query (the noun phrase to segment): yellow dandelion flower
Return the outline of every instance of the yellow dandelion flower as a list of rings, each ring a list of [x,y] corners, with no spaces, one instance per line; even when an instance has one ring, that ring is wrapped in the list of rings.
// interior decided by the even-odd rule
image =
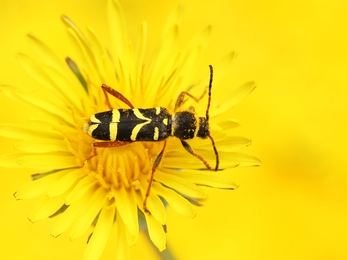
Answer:
[[[230,119],[230,109],[252,91],[256,85],[251,81],[235,89],[230,89],[218,85],[218,79],[229,70],[234,54],[229,54],[214,67],[217,80],[213,82],[212,95],[209,111],[209,130],[217,148],[219,157],[218,171],[212,171],[217,158],[210,140],[197,138],[182,143],[179,138],[170,137],[164,141],[140,141],[117,145],[106,142],[111,148],[102,148],[106,144],[90,136],[100,137],[103,133],[95,134],[90,128],[93,123],[89,120],[97,113],[114,108],[112,122],[121,121],[119,113],[134,113],[133,117],[142,118],[144,123],[134,123],[128,127],[133,134],[132,140],[138,140],[140,130],[146,125],[153,126],[150,118],[126,106],[118,94],[114,97],[105,93],[100,86],[106,84],[128,99],[134,108],[154,108],[149,115],[159,114],[159,107],[166,108],[173,115],[177,98],[182,91],[187,91],[186,98],[181,100],[180,110],[204,117],[209,96],[208,89],[210,74],[206,64],[206,77],[197,83],[191,83],[211,32],[211,26],[207,27],[195,36],[187,47],[179,49],[178,34],[182,10],[178,7],[168,19],[158,46],[152,60],[147,65],[144,59],[147,33],[146,23],[142,24],[138,41],[134,44],[128,40],[122,11],[118,2],[109,0],[108,13],[112,44],[110,49],[105,49],[94,31],[89,27],[85,35],[66,15],[62,19],[76,49],[76,56],[66,58],[67,67],[51,49],[33,35],[28,36],[38,54],[36,59],[24,54],[18,54],[19,61],[27,72],[44,86],[42,93],[33,91],[30,86],[23,88],[3,84],[0,90],[13,100],[39,108],[39,113],[28,120],[28,125],[0,124],[0,135],[9,138],[19,139],[15,153],[4,155],[0,158],[0,165],[6,167],[24,167],[40,172],[33,175],[33,181],[24,185],[15,195],[16,199],[30,199],[44,194],[44,198],[29,216],[32,222],[53,216],[57,218],[51,234],[56,237],[69,229],[71,239],[78,238],[94,227],[85,252],[85,259],[99,259],[113,227],[116,226],[118,242],[115,250],[117,259],[127,259],[129,246],[136,244],[140,228],[138,220],[144,218],[150,239],[160,251],[166,249],[166,214],[165,205],[169,205],[180,214],[193,218],[196,213],[192,204],[198,204],[207,196],[202,186],[226,189],[233,189],[237,186],[226,176],[228,170],[237,166],[260,165],[259,159],[235,151],[250,144],[250,139],[232,136],[229,131],[238,125],[237,121]],[[158,128],[150,127],[145,131],[154,139],[158,139]],[[105,123],[108,130],[116,138],[117,125],[112,128],[110,123]],[[199,159],[188,153],[190,146]],[[201,97],[197,101],[189,96]],[[174,134],[168,130],[167,135]]]

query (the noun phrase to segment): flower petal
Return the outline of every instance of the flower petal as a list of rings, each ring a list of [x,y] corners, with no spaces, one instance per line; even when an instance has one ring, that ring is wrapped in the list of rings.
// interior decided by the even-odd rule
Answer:
[[[0,124],[0,136],[4,136],[4,137],[22,140],[31,139],[38,139],[42,138],[53,139],[60,139],[60,141],[63,137],[58,131],[39,128],[28,125],[24,125],[10,124],[9,124],[4,123]]]
[[[150,192],[150,194],[147,200],[147,207],[151,213],[151,214],[157,221],[163,225],[166,223],[166,210],[161,200],[154,192]],[[145,195],[147,191],[148,185],[147,181],[145,184],[144,182],[141,188],[142,197],[139,198],[138,204],[143,208],[143,203]]]
[[[49,64],[53,66],[58,70],[62,71],[66,71],[66,66],[63,65],[65,65],[49,47],[44,43],[32,34],[28,34],[28,38],[30,43],[33,47],[36,52],[38,57],[42,60],[43,63]]]
[[[57,212],[64,204],[65,197],[65,193],[64,195],[52,198],[47,198],[40,202],[35,208],[32,212],[29,218],[30,222],[37,222],[35,221],[41,220],[50,216]]]
[[[229,157],[230,158],[235,162],[239,162],[239,166],[259,166],[262,164],[262,160],[254,156],[248,155],[249,154],[237,153],[229,153],[229,155],[225,154],[225,156],[222,154],[225,158]],[[225,168],[227,168],[226,166]]]
[[[112,45],[111,46],[112,53],[115,55],[114,59],[126,60],[126,56],[127,50],[126,51],[128,40],[126,30],[125,20],[123,11],[118,1],[112,1],[108,1],[108,20],[110,31],[110,37]]]
[[[18,162],[18,159],[23,157],[24,156],[28,154],[24,153],[13,153],[11,154],[7,154],[0,156],[0,165],[1,167],[10,168],[22,168],[22,164],[21,166]]]
[[[149,236],[152,241],[158,249],[160,251],[161,251],[165,250],[166,246],[166,235],[163,226],[151,215],[144,213],[145,215],[146,221],[147,223]]]
[[[74,156],[66,154],[57,154],[53,155],[47,154],[40,154],[36,155],[27,155],[22,157],[18,159],[18,163],[23,166],[31,169],[42,170],[49,170],[61,168],[67,168],[76,167],[76,159]]]
[[[100,55],[101,50],[99,47],[97,42],[95,47],[92,43],[72,21],[68,17],[63,15],[61,18],[67,28],[68,32],[72,38],[74,42],[73,46],[75,47],[77,57],[79,53],[79,58],[77,63],[85,70],[88,71],[88,79],[94,82],[106,82],[105,75],[104,67],[102,65],[102,59],[99,57],[106,54]],[[88,34],[94,34],[90,29]]]
[[[65,142],[62,140],[42,139],[38,140],[32,139],[30,140],[26,140],[15,144],[15,149],[31,153],[42,153],[59,152],[63,152],[68,153],[69,151],[67,147]]]
[[[238,187],[238,185],[224,176],[225,172],[223,170],[223,174],[222,176],[222,172],[209,171],[203,170],[197,170],[181,171],[177,170],[177,171],[173,170],[165,169],[165,173],[166,172],[179,176],[196,184],[215,188],[228,189],[234,189]]]
[[[64,202],[68,205],[71,205],[75,203],[83,197],[85,193],[93,187],[97,182],[96,178],[94,176],[88,175],[78,182],[78,183],[74,188],[70,194],[66,197],[66,201]]]
[[[217,145],[218,151],[219,152],[225,151],[226,152],[230,152],[235,151],[248,146],[251,144],[251,140],[247,138],[239,136],[228,136],[222,140],[219,141]],[[197,150],[196,148],[197,152],[199,150],[205,149],[203,150],[210,150],[211,148],[211,144],[204,144],[203,146],[199,146]],[[215,138],[215,142],[216,140],[218,138]]]
[[[122,186],[117,189],[114,190],[116,200],[116,204],[118,212],[122,218],[122,219],[126,220],[124,223],[130,234],[133,239],[133,241],[128,241],[133,243],[136,239],[137,239],[139,231],[138,220],[137,209],[137,205],[134,192],[133,189],[126,190],[124,186]]]
[[[99,259],[108,240],[112,229],[115,215],[115,207],[107,208],[103,207],[101,211],[96,225],[86,248],[84,255],[84,260],[90,260]]]
[[[226,93],[224,91],[224,95],[220,98],[213,102],[212,102],[210,110],[210,116],[212,117],[226,112],[236,105],[245,98],[248,94],[254,90],[256,86],[255,82],[248,82],[239,87],[235,90],[230,91]]]
[[[70,187],[72,187],[86,174],[84,169],[80,168],[73,170],[66,174],[61,178],[51,185],[50,184],[51,187],[47,193],[47,196],[50,197],[58,196],[62,194],[67,191]]]
[[[86,190],[80,198],[78,202],[68,206],[68,207],[58,218],[51,232],[52,237],[56,237],[58,236],[67,230],[74,222],[76,220],[86,204],[87,206],[89,202],[91,197],[94,193],[94,188],[89,188],[91,189]]]
[[[46,193],[50,188],[55,183],[61,178],[69,172],[71,170],[63,170],[48,175],[42,178],[37,179],[33,181],[29,182],[25,184],[14,194],[15,198],[19,200],[30,199]]]
[[[188,181],[187,181],[183,178],[170,174],[158,170],[155,175],[154,179],[159,182],[160,182],[166,186],[167,186],[188,196],[201,199],[206,198],[206,195],[203,189],[192,183]]]
[[[124,224],[124,222],[119,214],[118,210],[117,212],[116,219],[116,232],[117,236],[115,252],[115,259],[129,259],[130,252],[130,248],[128,244],[126,238],[125,240],[126,234],[126,228]]]
[[[37,107],[42,112],[49,118],[55,122],[60,122],[61,124],[68,125],[72,126],[73,119],[72,118],[72,113],[70,109],[69,109],[60,102],[56,101],[53,99],[48,99],[40,95],[40,94],[27,91],[18,91],[14,93],[17,94],[21,100],[28,104],[32,107]]]
[[[100,187],[94,191],[88,203],[84,204],[84,205],[80,212],[79,216],[75,221],[72,227],[70,235],[71,240],[73,240],[78,237],[84,234],[91,225],[97,216],[104,205],[107,199],[107,194],[104,188]]]
[[[216,124],[222,129],[224,129],[228,131],[232,129],[240,126],[240,122],[238,120],[232,119],[225,119],[225,118],[224,114],[223,117],[218,117],[213,119]],[[220,121],[217,119],[222,118],[224,119]]]
[[[148,106],[154,104],[156,100],[158,93],[160,93],[159,89],[162,85],[166,81],[171,78],[174,71],[173,66],[174,64],[167,62],[174,60],[170,57],[177,57],[178,53],[177,49],[178,29],[175,24],[167,33],[162,39],[160,44],[157,49],[154,55],[153,63],[150,65],[148,78],[144,84],[152,87],[146,88],[146,92],[143,94],[147,97],[144,101],[144,106]]]
[[[192,218],[196,216],[196,212],[193,208],[191,203],[186,199],[180,195],[176,192],[163,186],[159,183],[155,182],[152,187],[153,191],[166,200],[167,202],[175,211],[184,216],[187,216]]]

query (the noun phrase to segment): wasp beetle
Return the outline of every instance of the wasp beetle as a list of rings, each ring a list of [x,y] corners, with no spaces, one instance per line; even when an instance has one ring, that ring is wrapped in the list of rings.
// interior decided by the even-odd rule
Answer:
[[[93,142],[94,148],[107,148],[123,146],[134,142],[147,141],[151,141],[155,142],[164,141],[163,148],[154,162],[151,175],[148,186],[143,205],[145,212],[150,213],[146,206],[147,199],[149,195],[155,172],[161,161],[166,145],[166,139],[171,136],[178,138],[187,152],[194,156],[204,163],[207,169],[213,170],[203,157],[195,153],[189,144],[185,141],[197,137],[205,139],[210,138],[216,159],[216,164],[214,170],[217,171],[219,164],[219,156],[213,139],[210,134],[209,127],[209,111],[211,100],[211,93],[213,77],[213,67],[209,64],[210,72],[210,76],[208,90],[208,101],[205,117],[200,117],[194,112],[194,108],[192,107],[185,111],[178,111],[184,101],[186,95],[197,102],[203,97],[205,93],[198,99],[185,91],[181,92],[176,101],[173,114],[169,113],[168,109],[163,107],[145,108],[134,108],[130,101],[120,93],[114,89],[104,84],[101,86],[105,96],[106,103],[111,110],[93,114],[85,124],[83,129],[85,133],[98,140],[102,140],[102,142]],[[113,109],[109,100],[108,95],[112,95],[130,107],[127,109]]]

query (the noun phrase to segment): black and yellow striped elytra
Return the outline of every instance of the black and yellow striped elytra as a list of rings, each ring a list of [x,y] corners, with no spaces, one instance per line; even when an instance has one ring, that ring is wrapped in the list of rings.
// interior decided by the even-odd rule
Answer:
[[[107,141],[135,142],[136,141],[162,141],[169,137],[171,133],[171,117],[166,108],[160,107],[144,109],[139,108],[114,110],[98,113],[91,117],[86,125],[86,132],[95,139]]]
[[[121,93],[104,84],[102,86],[106,102],[110,110],[92,115],[85,124],[83,131],[95,139],[102,141],[93,143],[94,147],[99,148],[106,148],[123,146],[134,142],[147,141],[157,142],[162,141],[164,142],[163,148],[155,160],[152,169],[152,173],[149,182],[143,205],[145,212],[150,213],[146,206],[146,202],[149,195],[155,172],[161,161],[166,145],[166,141],[168,137],[172,136],[180,139],[183,147],[191,154],[203,162],[207,169],[212,170],[212,168],[203,157],[195,153],[189,144],[185,141],[197,137],[205,139],[210,138],[216,159],[216,165],[214,170],[217,171],[219,164],[219,156],[213,139],[210,134],[209,127],[209,110],[211,99],[211,94],[213,75],[213,69],[210,64],[210,78],[208,92],[208,103],[205,117],[200,117],[194,112],[194,108],[192,107],[185,111],[177,111],[185,101],[185,95],[199,102],[203,95],[199,99],[186,92],[182,92],[177,98],[173,114],[170,114],[168,110],[164,107],[144,108],[134,108],[130,101],[124,97]],[[109,93],[126,104],[131,108],[125,109],[113,109],[108,98]]]
[[[98,113],[90,117],[89,121],[85,125],[85,132],[94,138],[99,140],[110,141],[130,142],[143,141],[160,141],[164,140],[170,136],[174,136],[182,140],[191,139],[195,137],[206,138],[208,134],[208,127],[206,119],[201,117],[199,119],[194,113],[186,111],[178,112],[171,115],[165,107],[157,107],[156,108],[140,109],[142,108],[112,110]]]

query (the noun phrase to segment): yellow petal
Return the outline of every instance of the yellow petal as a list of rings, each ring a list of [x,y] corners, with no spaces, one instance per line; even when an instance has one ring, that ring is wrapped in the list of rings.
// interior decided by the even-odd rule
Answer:
[[[29,139],[38,139],[42,138],[53,139],[60,139],[60,141],[63,137],[60,133],[54,130],[45,129],[41,128],[36,128],[30,125],[23,125],[9,124],[4,123],[0,124],[0,135],[9,138],[24,140]]]
[[[221,129],[227,130],[227,131],[240,126],[240,122],[238,120],[232,119],[225,119],[225,116],[223,115],[220,116],[216,118],[213,118],[214,122],[216,122]]]
[[[94,260],[99,259],[102,253],[109,238],[113,225],[115,214],[115,207],[107,208],[103,207],[101,211],[99,216],[95,227],[91,237],[87,245],[84,255],[84,260]]]
[[[85,205],[89,203],[90,199],[94,192],[94,189],[90,189],[83,193],[83,195],[78,202],[71,205],[61,214],[59,215],[57,220],[52,230],[51,235],[54,237],[56,237],[67,230],[74,222],[77,218],[85,206]]]
[[[239,87],[235,90],[230,91],[225,93],[222,97],[215,101],[211,103],[210,113],[211,117],[215,116],[219,114],[222,114],[229,110],[245,98],[249,93],[253,91],[255,87],[256,87],[255,82],[248,82]]]
[[[84,196],[84,194],[94,186],[97,182],[96,178],[93,176],[87,176],[78,182],[78,183],[74,188],[71,193],[67,196],[66,200],[66,204],[69,205],[75,203]]]
[[[79,217],[77,218],[76,219],[72,227],[70,235],[71,240],[73,240],[78,237],[84,234],[91,225],[104,205],[107,199],[107,194],[104,188],[102,187],[101,187],[96,190],[95,190],[88,203],[84,204],[83,208],[81,209]]]
[[[41,153],[60,152],[64,152],[68,153],[69,151],[66,144],[63,140],[42,139],[38,139],[40,140],[26,140],[15,144],[15,149],[31,153]]]
[[[27,155],[27,153],[14,153],[12,154],[7,154],[0,156],[0,165],[1,167],[10,168],[22,168],[22,165],[19,164],[18,161],[19,158],[23,158],[22,157]]]
[[[58,196],[65,192],[76,183],[84,176],[85,176],[85,170],[81,168],[78,169],[74,170],[73,170],[66,174],[61,178],[54,183],[51,187],[47,193],[48,198],[49,197]]]
[[[116,200],[116,204],[119,215],[121,216],[124,221],[124,224],[133,238],[133,241],[129,241],[130,245],[137,239],[139,231],[138,221],[137,206],[137,205],[134,192],[132,188],[128,189],[126,189],[123,185],[119,188],[114,190]]]
[[[66,67],[64,63],[57,56],[47,45],[37,38],[32,34],[29,34],[28,37],[30,43],[34,48],[35,52],[36,50],[37,55],[44,63],[49,64],[50,64],[60,71],[66,71]]]
[[[164,187],[159,183],[155,182],[152,187],[153,191],[154,192],[165,199],[170,206],[177,212],[182,215],[187,216],[192,218],[196,216],[196,212],[193,208],[191,203],[186,199],[176,192],[171,189],[166,188]]]
[[[167,153],[165,158],[164,158],[162,163],[161,166],[166,168],[193,169],[206,169],[206,166],[197,158],[193,156],[186,151],[184,150],[180,150],[182,151],[174,151]],[[213,165],[215,160],[215,155],[212,149],[212,148],[208,151],[201,151],[200,149],[198,153],[195,149],[195,152],[201,156],[211,165]],[[180,163],[180,162],[184,162],[185,163]]]
[[[27,102],[30,106],[39,108],[41,112],[45,113],[46,116],[52,120],[59,122],[62,124],[72,126],[73,119],[72,118],[72,114],[71,110],[64,106],[62,102],[56,101],[53,99],[47,99],[47,98],[40,95],[41,94],[26,91],[22,91],[18,93],[18,94],[23,101]]]
[[[57,98],[61,99],[61,95],[60,94],[56,92],[56,88],[54,88],[55,84],[53,80],[46,74],[42,68],[42,64],[39,63],[32,58],[24,54],[19,53],[18,55],[17,53],[17,58],[22,66],[27,72],[27,73],[44,86],[52,90],[57,93]]]
[[[149,236],[151,240],[155,245],[158,249],[160,251],[161,251],[165,250],[166,246],[166,235],[163,226],[151,215],[144,213],[145,215],[146,220],[148,228]]]
[[[162,38],[165,37],[166,33],[171,29],[173,25],[180,25],[183,15],[183,9],[184,9],[182,5],[178,5],[167,17],[165,24],[162,31]]]
[[[221,60],[216,64],[211,64],[213,65],[214,73],[213,79],[212,98],[212,104],[216,102],[219,98],[224,97],[225,97],[227,93],[225,90],[225,83],[221,82],[224,76],[231,73],[231,68],[233,59],[235,58],[235,52],[231,52],[227,55]],[[197,95],[198,97],[201,93],[199,91],[206,89],[206,86],[209,81],[210,75],[208,72],[208,67],[206,66],[205,70],[204,77],[196,83],[191,86],[193,87],[189,89],[189,92],[193,91],[199,95]],[[232,98],[232,95],[227,97]],[[201,112],[204,113],[203,109]],[[211,108],[212,112],[213,108]],[[198,109],[197,112],[199,111]]]
[[[50,216],[57,212],[64,204],[65,197],[65,193],[64,195],[56,197],[51,198],[47,198],[40,202],[35,208],[32,212],[29,218],[30,222],[35,222],[39,220],[41,220]]]
[[[218,142],[217,147],[218,151],[223,151],[230,152],[235,151],[248,146],[251,144],[251,140],[247,138],[239,136],[229,136]],[[206,144],[204,144],[204,146],[199,147],[200,150],[204,148],[206,149],[204,150],[211,150],[211,143],[210,145]]]
[[[41,154],[37,155],[30,155],[24,156],[18,159],[18,163],[23,166],[31,169],[42,170],[49,170],[63,168],[69,168],[76,167],[76,159],[74,156],[70,155],[62,155],[64,154],[58,155]]]
[[[126,228],[124,224],[124,222],[119,214],[118,210],[117,212],[116,219],[116,232],[117,238],[116,236],[115,255],[115,259],[129,259],[130,252],[130,248],[127,242],[126,235]]]
[[[258,158],[247,154],[239,153],[232,153],[226,154],[228,153],[222,153],[223,159],[224,157],[226,161],[228,157],[229,158],[233,161],[236,162],[238,162],[240,166],[258,166],[262,164],[262,160]]]
[[[166,210],[160,198],[155,193],[151,191],[149,196],[147,200],[147,207],[151,213],[154,218],[160,223],[163,225],[166,224]],[[142,193],[142,197],[138,197],[138,203],[139,207],[143,208],[143,203],[145,195],[147,191],[147,183],[143,183],[142,188],[141,186]]]
[[[154,55],[153,62],[150,67],[149,70],[150,73],[144,85],[151,86],[150,88],[146,88],[145,96],[147,97],[144,104],[146,107],[146,103],[153,104],[155,99],[158,94],[158,88],[161,86],[162,82],[166,82],[171,76],[173,63],[168,63],[168,61],[172,61],[172,56],[176,56],[178,52],[177,50],[178,30],[177,25],[173,25],[167,33],[162,39]]]
[[[202,188],[201,188],[194,184],[188,181],[187,181],[183,178],[173,175],[162,172],[158,170],[155,175],[155,180],[162,183],[163,184],[188,196],[201,199],[206,198],[206,195]]]
[[[126,27],[124,15],[123,11],[118,1],[108,1],[108,21],[110,30],[111,48],[112,53],[115,55],[114,59],[118,60],[118,59],[122,60],[126,59],[127,47],[128,40],[126,31]]]
[[[135,85],[139,84],[140,77],[142,76],[143,65],[143,61],[145,53],[146,48],[147,36],[147,26],[146,22],[142,22],[140,29],[140,32],[138,37],[134,56],[135,58],[135,72],[132,80],[134,81]]]
[[[165,169],[165,172],[167,172],[171,174],[179,176],[199,185],[207,186],[215,188],[228,189],[234,189],[238,187],[238,185],[225,176],[226,172],[204,171],[199,170],[179,171]]]
[[[61,178],[69,172],[71,170],[62,170],[64,171],[59,171],[33,181],[29,182],[25,184],[14,194],[15,198],[19,200],[26,199],[31,199],[38,196],[46,193],[51,187],[53,185]]]
[[[57,99],[57,102],[64,104],[68,107],[72,107],[77,109],[82,115],[84,111],[82,107],[81,99],[87,99],[87,93],[76,77],[71,78],[65,77],[70,74],[70,70],[68,75],[67,73],[64,74],[60,71],[50,66],[47,65],[43,67],[47,76],[54,80],[54,85],[49,89],[52,89],[54,93],[58,93],[60,100]]]

